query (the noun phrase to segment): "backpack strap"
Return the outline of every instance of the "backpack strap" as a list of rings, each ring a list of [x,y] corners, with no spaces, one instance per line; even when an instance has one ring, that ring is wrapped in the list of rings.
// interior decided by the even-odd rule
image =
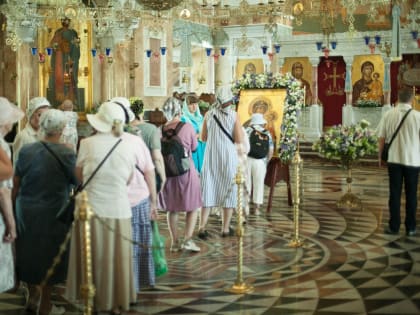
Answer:
[[[178,122],[176,126],[174,127],[176,128],[172,128],[164,129],[166,128],[162,127],[162,132],[163,136],[168,137],[168,131],[173,130],[174,132],[174,134],[170,136],[173,136],[177,134],[178,134],[179,130],[185,125],[185,123],[181,121],[179,122]]]

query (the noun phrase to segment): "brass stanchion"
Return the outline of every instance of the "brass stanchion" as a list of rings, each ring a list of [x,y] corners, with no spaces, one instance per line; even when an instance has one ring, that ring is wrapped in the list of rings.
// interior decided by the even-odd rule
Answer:
[[[301,190],[301,176],[302,160],[299,151],[299,145],[293,158],[292,163],[294,171],[295,186],[293,200],[293,208],[294,230],[294,234],[293,238],[289,243],[289,247],[297,248],[303,246],[303,242],[300,238],[299,231],[299,210]]]
[[[231,287],[226,289],[225,291],[236,294],[240,294],[249,293],[254,290],[253,286],[248,284],[243,281],[242,271],[243,259],[243,236],[244,232],[243,227],[243,187],[244,179],[240,165],[239,164],[236,175],[235,180],[238,187],[237,193],[238,199],[238,204],[237,208],[238,218],[236,233],[238,238],[238,260],[237,264],[238,270],[237,278],[234,285]]]
[[[91,208],[88,202],[87,192],[83,191],[81,198],[81,204],[77,213],[76,214],[76,220],[78,220],[81,225],[83,243],[82,252],[82,264],[84,268],[84,277],[85,283],[81,285],[81,295],[83,298],[85,306],[84,315],[91,315],[93,311],[93,300],[96,291],[94,285],[93,286],[92,267],[91,240],[90,221],[93,215]]]

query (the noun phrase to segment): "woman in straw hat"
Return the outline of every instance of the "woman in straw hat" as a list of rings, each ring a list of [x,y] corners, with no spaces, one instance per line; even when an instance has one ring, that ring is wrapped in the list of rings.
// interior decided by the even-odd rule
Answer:
[[[114,315],[130,309],[130,303],[136,302],[136,294],[133,273],[132,250],[132,243],[126,240],[132,239],[132,231],[131,220],[132,214],[129,197],[128,186],[136,169],[136,148],[132,143],[123,138],[123,127],[126,119],[124,110],[112,102],[104,102],[96,114],[87,114],[88,123],[97,131],[94,135],[81,140],[76,165],[76,175],[84,183],[89,203],[97,219],[91,221],[91,235],[93,281],[96,291],[94,301],[94,307],[97,312],[111,311]],[[81,228],[77,223],[74,228],[70,252],[70,256],[66,296],[68,300],[75,301],[82,299],[80,286],[87,280],[83,279],[81,250],[83,243]],[[89,177],[91,179],[86,186]]]

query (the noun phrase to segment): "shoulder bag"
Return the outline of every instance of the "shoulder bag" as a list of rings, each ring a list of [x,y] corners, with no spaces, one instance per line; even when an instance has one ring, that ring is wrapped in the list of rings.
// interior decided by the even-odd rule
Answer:
[[[384,143],[384,146],[381,155],[381,160],[385,162],[389,161],[388,160],[389,148],[397,134],[401,127],[405,119],[408,115],[412,109],[409,109],[403,117],[397,128],[392,137],[389,143]]]

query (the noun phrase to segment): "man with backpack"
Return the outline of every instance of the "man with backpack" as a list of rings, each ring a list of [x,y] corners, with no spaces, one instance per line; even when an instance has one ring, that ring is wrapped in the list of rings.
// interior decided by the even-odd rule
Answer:
[[[264,180],[268,161],[271,159],[274,150],[274,146],[270,132],[264,128],[264,127],[267,122],[261,113],[253,113],[249,125],[246,129],[247,134],[249,138],[250,148],[247,159],[248,167],[247,185],[252,193],[251,201],[254,205],[254,215],[260,215],[260,206],[262,205],[264,196]]]

